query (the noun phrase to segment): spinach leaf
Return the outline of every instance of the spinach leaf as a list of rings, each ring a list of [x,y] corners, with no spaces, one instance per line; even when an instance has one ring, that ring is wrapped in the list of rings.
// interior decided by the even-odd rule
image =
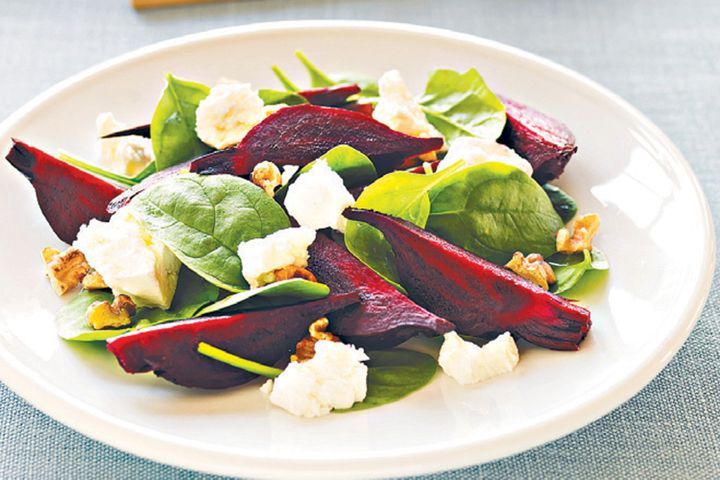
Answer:
[[[67,340],[80,341],[100,341],[117,336],[137,328],[143,328],[165,322],[185,319],[194,317],[203,306],[216,300],[219,293],[218,288],[207,282],[187,269],[181,269],[177,290],[171,306],[167,311],[155,308],[141,308],[133,318],[134,326],[126,328],[95,330],[87,323],[86,314],[87,309],[94,301],[113,301],[113,294],[106,290],[82,291],[60,309],[56,318],[56,322],[59,336]]]
[[[272,307],[278,307],[323,298],[329,294],[330,289],[324,284],[301,279],[291,279],[278,282],[258,288],[239,292],[222,299],[203,308],[198,314],[200,316],[219,311],[226,313]]]
[[[131,203],[131,207],[147,229],[161,241],[189,268],[213,284],[230,291],[238,292],[248,288],[242,276],[242,264],[236,250],[240,242],[261,237],[290,226],[289,219],[281,207],[260,188],[241,178],[228,175],[201,176],[196,174],[182,174],[169,178],[138,195]]]
[[[433,187],[454,173],[457,167],[452,167],[430,175],[405,172],[394,172],[386,175],[365,188],[355,204],[356,208],[369,209],[404,219],[424,228],[430,212],[430,200],[429,193]],[[345,233],[345,243],[350,252],[398,288],[399,281],[394,262],[394,255],[392,249],[380,231],[363,222],[349,221]]]
[[[297,50],[295,53],[297,57],[306,69],[310,77],[312,87],[315,88],[332,86],[336,84],[329,76],[315,66],[301,51]]]
[[[367,397],[361,402],[357,403],[348,409],[333,410],[338,413],[350,412],[369,409],[395,402],[420,389],[431,381],[437,370],[437,363],[434,358],[426,354],[409,350],[397,348],[389,350],[366,352],[370,360],[366,363],[368,367],[367,388]]]
[[[585,249],[582,253],[570,254],[557,253],[549,258],[548,262],[553,268],[556,278],[556,282],[552,287],[552,292],[556,294],[561,294],[571,289],[579,282],[586,272],[593,271],[609,270],[609,265],[603,253],[595,246],[591,252]]]
[[[480,137],[489,140],[496,140],[502,132],[506,121],[505,109],[503,104],[493,92],[488,88],[480,74],[473,68],[464,73],[446,69],[438,69],[431,73],[420,103],[429,122],[435,126],[445,137],[450,144],[454,139],[465,136]]]
[[[379,88],[376,80],[366,76],[353,74],[330,74],[329,77],[337,84],[357,84],[361,90],[358,95],[366,99],[366,101],[379,98]]]
[[[565,223],[569,221],[576,215],[578,208],[575,200],[562,190],[560,188],[550,184],[544,184],[543,189],[552,203],[554,209]]]
[[[525,253],[538,253],[546,257],[554,253],[556,231],[563,227],[563,223],[542,188],[530,177],[519,169],[500,163],[486,163],[463,169],[446,178],[434,187],[430,195],[432,207],[427,222],[427,229],[456,245],[495,263],[505,264],[516,250]]]
[[[151,122],[151,136],[157,171],[167,168],[191,159],[210,151],[210,147],[201,142],[196,133],[196,110],[200,102],[208,96],[210,89],[206,86],[198,83],[177,79],[168,73],[166,87],[153,115]]]
[[[265,105],[275,105],[279,104],[296,105],[308,103],[304,97],[293,92],[270,89],[258,89],[258,95],[263,101]]]

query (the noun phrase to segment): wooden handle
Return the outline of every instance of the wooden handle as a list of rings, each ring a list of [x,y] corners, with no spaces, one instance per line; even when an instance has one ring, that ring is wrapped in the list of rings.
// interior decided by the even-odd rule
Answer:
[[[208,3],[213,2],[218,0],[132,0],[132,6],[136,9],[141,9],[161,7],[181,5],[189,4],[204,3]]]

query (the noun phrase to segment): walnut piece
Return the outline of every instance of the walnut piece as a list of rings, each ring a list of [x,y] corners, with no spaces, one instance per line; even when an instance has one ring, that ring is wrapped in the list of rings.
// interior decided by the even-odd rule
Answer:
[[[291,265],[276,270],[273,272],[274,282],[278,282],[295,278],[301,278],[313,282],[317,282],[316,277],[307,268]]]
[[[592,251],[592,239],[599,227],[600,223],[599,215],[593,213],[581,216],[574,221],[572,235],[567,228],[562,228],[557,232],[556,241],[556,247],[557,251],[570,254],[571,253],[581,252],[584,250]]]
[[[94,290],[105,289],[109,288],[100,274],[96,270],[92,269],[85,276],[82,281],[82,285],[84,289],[89,290]]]
[[[88,323],[96,330],[103,329],[124,327],[133,323],[131,318],[136,312],[136,306],[129,296],[121,295],[116,296],[112,304],[107,301],[92,303],[88,308],[86,314]]]
[[[76,248],[71,247],[61,253],[57,250],[49,247],[42,250],[42,255],[46,265],[46,272],[52,287],[57,295],[61,296],[78,285],[88,272],[90,268],[82,252]]]
[[[259,163],[254,167],[251,175],[251,179],[254,184],[264,189],[267,194],[272,197],[274,194],[275,188],[282,185],[282,176],[280,170],[274,163],[268,161],[264,161]]]
[[[536,284],[545,290],[549,290],[549,284],[556,283],[556,278],[551,266],[545,262],[542,256],[535,253],[531,254],[526,257],[520,252],[514,252],[512,259],[504,266],[524,278]]]
[[[309,335],[296,344],[296,349],[295,354],[291,355],[290,360],[293,362],[302,362],[313,358],[315,353],[315,344],[321,340],[326,340],[335,342],[339,342],[341,340],[326,329],[329,327],[329,321],[326,317],[322,317],[311,324],[309,328]]]

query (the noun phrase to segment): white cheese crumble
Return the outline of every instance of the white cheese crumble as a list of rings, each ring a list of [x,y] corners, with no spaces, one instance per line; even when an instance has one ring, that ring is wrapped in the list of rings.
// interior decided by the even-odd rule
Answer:
[[[217,149],[223,149],[239,143],[252,128],[265,118],[264,104],[256,91],[252,90],[250,84],[244,83],[221,83],[211,88],[209,95],[200,102],[196,111],[196,131],[201,141]]]
[[[101,165],[116,173],[132,177],[140,173],[154,158],[151,139],[135,135],[116,137],[116,138],[99,139]],[[99,114],[96,120],[97,135],[100,137],[123,130],[127,128],[125,124],[117,121],[112,113],[107,112]]]
[[[343,211],[355,203],[355,199],[344,185],[341,177],[329,167],[326,160],[317,160],[309,171],[299,176],[288,188],[284,203],[289,214],[301,225],[315,230],[328,227],[344,232],[347,221],[342,215]]]
[[[530,163],[521,157],[513,150],[506,146],[493,141],[489,141],[473,137],[462,137],[455,140],[450,147],[444,159],[438,164],[437,171],[440,171],[460,161],[464,162],[464,166],[468,167],[489,162],[496,162],[506,164],[512,166],[521,170],[531,177],[533,173],[533,169]]]
[[[138,306],[148,306],[166,309],[170,307],[176,288],[180,263],[173,253],[162,243],[154,239],[132,215],[128,208],[123,208],[110,218],[110,222],[102,222],[95,219],[80,228],[77,238],[73,245],[83,253],[91,267],[99,273],[115,295],[124,294],[130,296]]]
[[[445,339],[439,353],[438,363],[445,373],[463,385],[478,383],[499,375],[511,372],[516,366],[519,360],[517,347],[510,333],[506,332],[482,347],[462,339],[455,331],[444,334]]]
[[[238,244],[238,254],[242,263],[242,274],[252,289],[274,281],[273,272],[287,266],[307,267],[308,261],[308,247],[315,241],[316,232],[312,229],[304,227],[282,229],[263,238],[254,239]]]
[[[383,73],[378,82],[380,96],[372,116],[376,120],[399,132],[418,137],[443,137],[438,130],[428,121],[419,104],[414,100],[400,74],[396,69]]]
[[[315,343],[315,354],[313,358],[304,362],[291,362],[283,372],[272,382],[268,382],[260,389],[265,393],[269,392],[269,401],[295,415],[305,417],[315,417],[328,414],[332,409],[343,409],[352,407],[354,403],[365,400],[367,392],[367,379],[368,367],[361,362],[369,360],[363,349],[357,349],[353,346],[331,341],[322,340]]]
[[[282,181],[282,185],[287,185],[292,178],[295,174],[300,168],[299,166],[295,165],[287,165],[283,166],[281,175]]]

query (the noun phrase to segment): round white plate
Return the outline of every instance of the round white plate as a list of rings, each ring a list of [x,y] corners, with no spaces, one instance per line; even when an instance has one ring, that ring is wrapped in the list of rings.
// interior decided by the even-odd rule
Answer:
[[[60,147],[92,159],[94,148],[94,119],[99,112],[111,111],[128,124],[145,123],[152,112],[167,73],[211,84],[223,76],[263,85],[276,85],[269,66],[279,64],[296,80],[305,75],[292,53],[299,48],[328,71],[353,71],[376,75],[393,68],[399,69],[415,92],[420,92],[429,71],[438,67],[477,68],[495,90],[551,114],[569,125],[576,135],[580,149],[559,184],[576,198],[582,212],[599,212],[603,223],[596,242],[609,256],[612,268],[606,280],[581,298],[592,311],[593,327],[580,352],[557,352],[525,347],[516,372],[476,386],[462,387],[440,373],[430,386],[402,401],[378,409],[306,420],[269,407],[255,384],[218,394],[185,390],[150,376],[126,376],[101,346],[66,343],[56,337],[53,316],[63,301],[55,297],[41,271],[40,248],[60,244],[42,218],[28,182],[4,162],[0,167],[0,224],[5,225],[6,239],[0,255],[4,273],[0,281],[0,379],[35,406],[78,431],[123,450],[169,464],[215,473],[257,477],[329,478],[409,475],[489,461],[553,440],[593,421],[633,396],[661,370],[688,336],[703,306],[711,281],[715,243],[710,214],[704,196],[686,161],[664,135],[640,113],[607,90],[569,70],[519,50],[468,35],[415,26],[361,22],[293,22],[255,25],[219,30],[168,41],[106,62],[52,88],[0,125],[0,150],[7,152],[11,135],[53,152]]]

